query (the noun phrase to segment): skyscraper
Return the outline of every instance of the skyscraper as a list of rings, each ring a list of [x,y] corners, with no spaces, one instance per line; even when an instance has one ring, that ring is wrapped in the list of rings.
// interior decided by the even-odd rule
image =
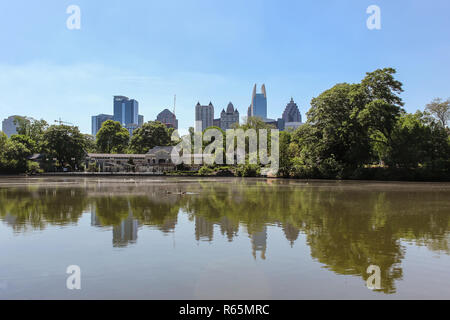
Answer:
[[[23,118],[23,117],[15,115],[16,116],[11,116],[6,119],[3,120],[2,125],[2,131],[9,137],[11,137],[11,135],[17,134],[17,125],[15,122],[17,117],[18,118]]]
[[[231,129],[233,124],[239,124],[239,114],[238,110],[234,108],[233,104],[230,102],[228,105],[227,110],[222,110],[220,120],[219,127],[223,130]]]
[[[267,97],[265,85],[263,84],[261,88],[261,93],[257,93],[256,91],[257,89],[257,85],[255,84],[253,91],[251,104],[249,108],[248,109],[247,116],[250,117],[259,117],[263,119],[263,120],[267,118]]]
[[[96,136],[102,125],[102,124],[108,120],[112,120],[114,119],[114,115],[100,114],[96,116],[92,116],[92,135],[95,136]]]
[[[203,106],[198,103],[195,108],[195,120],[196,122],[195,127],[195,131],[198,132],[205,130],[205,129],[214,125],[214,107],[211,102],[207,106]]]
[[[176,119],[176,115],[167,109],[166,109],[159,113],[156,120],[164,124],[169,128],[179,129],[178,128],[178,120]]]
[[[302,122],[302,118],[299,109],[297,105],[294,101],[292,97],[290,103],[288,103],[283,113],[282,117],[285,122],[285,123],[294,122]]]
[[[301,114],[297,105],[294,101],[292,97],[291,99],[292,100],[288,103],[282,116],[282,121],[284,122],[284,126],[286,130],[291,129],[295,130],[296,129],[302,125],[302,119]]]
[[[121,96],[114,96],[114,121],[120,122],[124,127],[130,124],[134,124],[139,125],[139,103],[135,100],[127,97]]]

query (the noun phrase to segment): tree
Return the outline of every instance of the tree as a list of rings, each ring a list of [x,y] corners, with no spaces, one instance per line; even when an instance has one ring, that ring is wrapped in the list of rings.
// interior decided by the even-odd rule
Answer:
[[[17,134],[29,137],[33,140],[38,144],[42,141],[42,136],[45,131],[48,127],[48,123],[44,120],[38,120],[30,119],[22,117],[16,117],[15,122],[17,126]]]
[[[431,103],[427,104],[426,109],[430,114],[436,118],[443,127],[445,127],[450,119],[450,99],[445,100],[447,101],[441,101],[443,100],[439,98],[435,98]]]
[[[279,152],[280,150],[279,159],[279,168],[278,175],[282,177],[289,177],[291,169],[291,156],[290,152],[291,152],[290,146],[291,142],[291,134],[288,132],[282,132],[280,133],[279,144]]]
[[[26,172],[28,167],[27,166],[27,159],[33,152],[23,143],[18,139],[8,139],[4,145],[4,148],[1,157],[0,162],[0,170],[6,172]]]
[[[94,153],[97,151],[97,147],[95,139],[95,137],[89,134],[83,134],[85,140],[86,146],[85,146],[87,154],[88,153]]]
[[[158,121],[153,122],[151,121],[146,123],[141,127],[135,130],[131,139],[130,144],[130,148],[131,152],[141,154],[145,154],[151,149],[157,146],[167,146],[171,145],[171,136],[169,131],[165,125]]]
[[[402,91],[402,84],[393,77],[395,70],[390,68],[385,68],[366,74],[365,78],[359,84],[350,84],[344,83],[336,85],[312,100],[310,109],[308,113],[308,125],[296,133],[297,139],[306,144],[301,146],[305,150],[301,152],[300,163],[316,166],[321,171],[330,173],[331,166],[354,169],[367,163],[373,158],[373,147],[375,143],[389,144],[391,134],[403,105],[401,98],[397,95]]]
[[[446,131],[437,121],[429,119],[424,113],[418,111],[414,114],[410,114],[404,113],[398,120],[392,135],[392,139],[391,143],[387,149],[387,153],[385,157],[386,163],[392,166],[396,166],[408,168],[415,168],[421,165],[433,167],[438,163],[445,162],[450,159],[450,145],[448,141],[448,136]]]
[[[128,146],[129,138],[130,136],[128,130],[122,127],[121,123],[112,120],[108,120],[102,124],[102,126],[97,134],[96,138],[96,142],[97,148],[99,152],[108,153],[124,153]]]
[[[81,163],[81,162],[85,157],[86,141],[84,136],[77,127],[62,125],[52,125],[45,131],[43,136],[45,153],[52,158],[56,158],[61,165],[69,164],[73,168]]]
[[[30,137],[30,136],[20,134],[18,135],[12,135],[10,139],[11,142],[20,143],[24,145],[30,152],[31,153],[36,153],[39,151],[38,144],[40,141],[37,142]]]

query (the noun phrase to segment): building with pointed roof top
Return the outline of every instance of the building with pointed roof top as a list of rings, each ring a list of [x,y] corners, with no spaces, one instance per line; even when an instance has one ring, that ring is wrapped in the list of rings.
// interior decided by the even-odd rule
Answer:
[[[219,125],[220,128],[225,131],[228,129],[232,129],[233,124],[239,124],[239,112],[236,107],[236,110],[231,102],[227,105],[227,110],[223,109],[221,113]]]
[[[265,84],[262,85],[261,89],[261,93],[257,93],[257,86],[256,83],[253,89],[252,99],[250,107],[248,109],[247,116],[250,117],[259,117],[263,119],[267,119],[267,96]]]
[[[211,101],[208,106],[202,106],[199,101],[195,108],[195,131],[197,132],[204,131],[205,129],[214,125],[214,107]]]

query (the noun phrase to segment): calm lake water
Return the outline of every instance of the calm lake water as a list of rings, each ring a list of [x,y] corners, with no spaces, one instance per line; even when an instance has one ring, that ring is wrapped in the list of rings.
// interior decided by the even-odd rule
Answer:
[[[349,298],[376,299],[425,298],[450,299],[450,184],[439,183],[316,182],[251,179],[137,178],[54,178],[48,179],[0,178],[0,299],[258,299]],[[81,269],[81,290],[68,290],[66,268],[77,264]],[[366,287],[369,265],[378,265],[381,271],[381,289],[373,291]]]

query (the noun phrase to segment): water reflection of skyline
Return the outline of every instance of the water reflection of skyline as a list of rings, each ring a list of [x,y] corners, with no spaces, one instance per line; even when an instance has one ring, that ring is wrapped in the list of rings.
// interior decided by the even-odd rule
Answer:
[[[200,182],[180,184],[125,184],[117,185],[88,183],[83,187],[54,187],[0,188],[0,218],[17,233],[46,229],[47,225],[63,226],[77,224],[84,213],[91,213],[91,227],[112,229],[112,246],[125,249],[130,245],[139,243],[138,234],[140,229],[149,227],[166,234],[175,232],[180,214],[186,214],[192,223],[193,235],[196,241],[214,242],[218,232],[231,243],[244,230],[248,234],[252,257],[256,259],[271,259],[267,256],[268,226],[280,229],[291,249],[301,233],[304,234],[311,257],[335,273],[361,276],[365,279],[367,266],[371,264],[379,265],[383,271],[383,291],[387,293],[395,292],[395,281],[403,278],[401,263],[405,256],[404,241],[427,247],[431,251],[443,254],[450,254],[450,186],[444,184],[434,185],[403,186],[381,185],[332,185],[320,184],[312,186],[305,184],[277,182],[270,185],[257,181],[244,183],[231,180],[231,183]],[[182,195],[190,191],[193,195]]]

